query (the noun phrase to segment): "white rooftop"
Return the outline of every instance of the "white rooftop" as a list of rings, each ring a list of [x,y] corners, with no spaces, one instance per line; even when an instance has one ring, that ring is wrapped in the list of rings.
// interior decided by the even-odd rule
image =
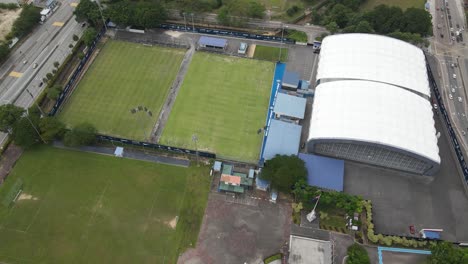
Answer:
[[[326,79],[345,79],[368,80],[396,85],[430,97],[430,92],[425,62],[425,58],[422,50],[408,43],[389,37],[372,34],[340,34],[326,37],[323,41],[321,48],[320,59],[317,74],[317,80]]]
[[[434,125],[433,114],[430,102],[425,98],[401,88],[381,83],[356,80],[358,81],[338,81],[322,83],[316,89],[309,133],[309,140],[326,139],[336,139],[368,142],[396,148],[424,157],[440,164],[440,159],[438,151],[436,132]]]
[[[289,259],[288,263],[293,264],[332,264],[332,250],[330,241],[326,241],[313,239],[291,235],[290,238],[290,246],[289,250],[290,252]]]

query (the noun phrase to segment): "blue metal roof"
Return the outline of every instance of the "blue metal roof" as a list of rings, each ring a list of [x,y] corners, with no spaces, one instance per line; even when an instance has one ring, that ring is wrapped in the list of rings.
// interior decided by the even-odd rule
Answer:
[[[283,155],[297,155],[299,147],[302,127],[298,125],[274,119],[272,119],[269,128],[264,151],[263,158],[266,160],[273,158],[276,154]]]
[[[300,78],[299,73],[295,72],[290,72],[286,71],[283,76],[282,83],[282,84],[286,86],[293,87],[297,88],[299,84]]]
[[[307,181],[309,185],[330,190],[343,191],[344,164],[344,161],[326,157],[310,154],[299,153],[298,157],[304,161],[308,172],[308,177]]]
[[[266,190],[269,188],[270,184],[271,183],[267,180],[264,180],[258,177],[256,177],[256,182],[255,180],[256,186],[257,189]]]
[[[301,97],[294,96],[282,93],[278,93],[276,100],[276,102],[274,108],[274,112],[277,114],[284,115],[290,117],[301,119],[305,118],[304,117],[305,110],[306,106],[306,99]]]
[[[430,231],[424,230],[424,234],[426,238],[431,239],[440,239],[440,233],[435,231]]]
[[[198,45],[211,46],[224,48],[226,46],[227,40],[225,39],[210,37],[205,36],[201,36],[198,43],[200,44]]]

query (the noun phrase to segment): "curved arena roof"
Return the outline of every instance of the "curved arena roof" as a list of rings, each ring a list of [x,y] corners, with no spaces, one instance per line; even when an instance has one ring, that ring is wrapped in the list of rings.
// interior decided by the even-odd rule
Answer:
[[[420,49],[403,41],[388,37],[368,34],[340,34],[326,37],[323,41],[321,47],[319,66],[316,79],[322,83],[333,80],[344,80],[348,79],[359,80],[370,80],[399,86],[419,94],[430,97],[430,92],[426,69],[424,54]]]
[[[355,80],[346,80],[321,83],[316,89],[309,133],[309,140],[327,140],[332,139],[356,141],[382,145],[391,148],[395,148],[430,160],[440,165],[436,134],[431,106],[428,100],[418,95],[396,86],[375,82]]]

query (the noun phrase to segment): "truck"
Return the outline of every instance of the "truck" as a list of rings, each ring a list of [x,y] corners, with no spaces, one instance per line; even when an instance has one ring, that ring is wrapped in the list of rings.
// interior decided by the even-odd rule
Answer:
[[[43,24],[46,20],[52,13],[52,9],[48,8],[43,9],[40,13],[41,17],[40,19],[40,23]]]

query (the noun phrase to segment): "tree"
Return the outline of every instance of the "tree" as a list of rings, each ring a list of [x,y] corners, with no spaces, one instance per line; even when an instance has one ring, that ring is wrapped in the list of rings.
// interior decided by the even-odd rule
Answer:
[[[427,36],[432,34],[432,19],[430,13],[425,10],[416,8],[409,8],[404,12],[403,25],[400,31],[404,32],[417,33],[423,36]]]
[[[359,33],[371,33],[373,32],[373,28],[372,27],[368,21],[362,21],[358,23],[354,29],[354,32]]]
[[[267,180],[271,181],[271,186],[283,192],[287,193],[292,191],[291,187],[292,188],[295,183],[302,179],[305,179],[307,174],[307,170],[302,160],[296,156],[277,155],[272,159],[266,162],[265,166],[262,171],[261,178]]]
[[[52,79],[53,75],[52,73],[47,73],[46,76],[47,79],[50,80]]]
[[[401,8],[393,6],[391,7],[382,4],[376,7],[371,11],[364,14],[363,18],[369,22],[374,30],[378,33],[383,34],[387,34],[395,31],[400,30],[402,23],[403,19],[403,12]]]
[[[326,24],[326,29],[331,33],[333,34],[337,32],[339,28],[338,27],[337,23],[335,22],[330,22],[327,26]]]
[[[53,64],[55,68],[58,68],[60,64],[58,61],[55,61]]]
[[[62,138],[65,133],[65,125],[61,122],[55,117],[44,117],[46,118],[42,118],[39,122],[39,129],[41,133],[42,138],[47,142],[49,142],[55,139],[59,139]]]
[[[40,20],[41,15],[40,14],[40,10],[39,8],[32,5],[24,5],[21,12],[19,17],[17,18],[13,24],[12,29],[12,36],[19,37],[21,37],[27,34],[32,31],[33,28],[37,25]]]
[[[10,53],[10,49],[7,43],[2,42],[1,44],[0,42],[0,61],[2,61],[7,58],[8,54]]]
[[[7,104],[5,105],[1,105],[0,108],[0,131],[7,133],[11,133],[15,124],[21,117],[24,114],[25,110],[12,104]]]
[[[348,254],[347,264],[371,264],[370,259],[367,252],[364,247],[356,243],[348,247],[347,255]]]
[[[65,133],[64,139],[64,143],[66,146],[70,146],[74,147],[78,146],[87,145],[94,143],[95,139],[95,136],[97,132],[96,128],[92,125],[88,123],[82,123],[73,128],[69,131]]]
[[[82,36],[83,43],[87,46],[90,46],[93,42],[97,34],[97,32],[95,28],[93,27],[88,27],[84,32]]]
[[[79,39],[79,38],[75,33],[72,38],[74,42],[75,41],[78,41]]]
[[[33,128],[32,120],[28,120],[28,117],[21,117],[15,124],[13,130],[13,139],[16,145],[17,145],[23,148],[29,148],[35,144],[39,141],[39,137],[34,127]]]
[[[349,8],[341,4],[337,4],[331,9],[330,14],[330,19],[337,24],[339,28],[343,28],[347,26],[348,22],[353,11]]]
[[[247,16],[253,18],[263,18],[266,10],[264,5],[256,1],[249,1],[248,4]],[[296,7],[297,9],[297,6]]]
[[[56,100],[59,96],[62,90],[62,87],[59,85],[55,85],[51,87],[47,90],[47,97],[52,100]]]
[[[428,261],[429,264],[463,264],[468,263],[468,249],[465,249],[453,246],[450,242],[440,242],[436,244],[431,246],[431,250],[432,254],[429,256]]]
[[[100,15],[99,8],[96,2],[95,1],[87,0],[84,0],[80,1],[74,12],[77,21],[80,22],[87,21],[93,25],[97,25],[100,21]]]

